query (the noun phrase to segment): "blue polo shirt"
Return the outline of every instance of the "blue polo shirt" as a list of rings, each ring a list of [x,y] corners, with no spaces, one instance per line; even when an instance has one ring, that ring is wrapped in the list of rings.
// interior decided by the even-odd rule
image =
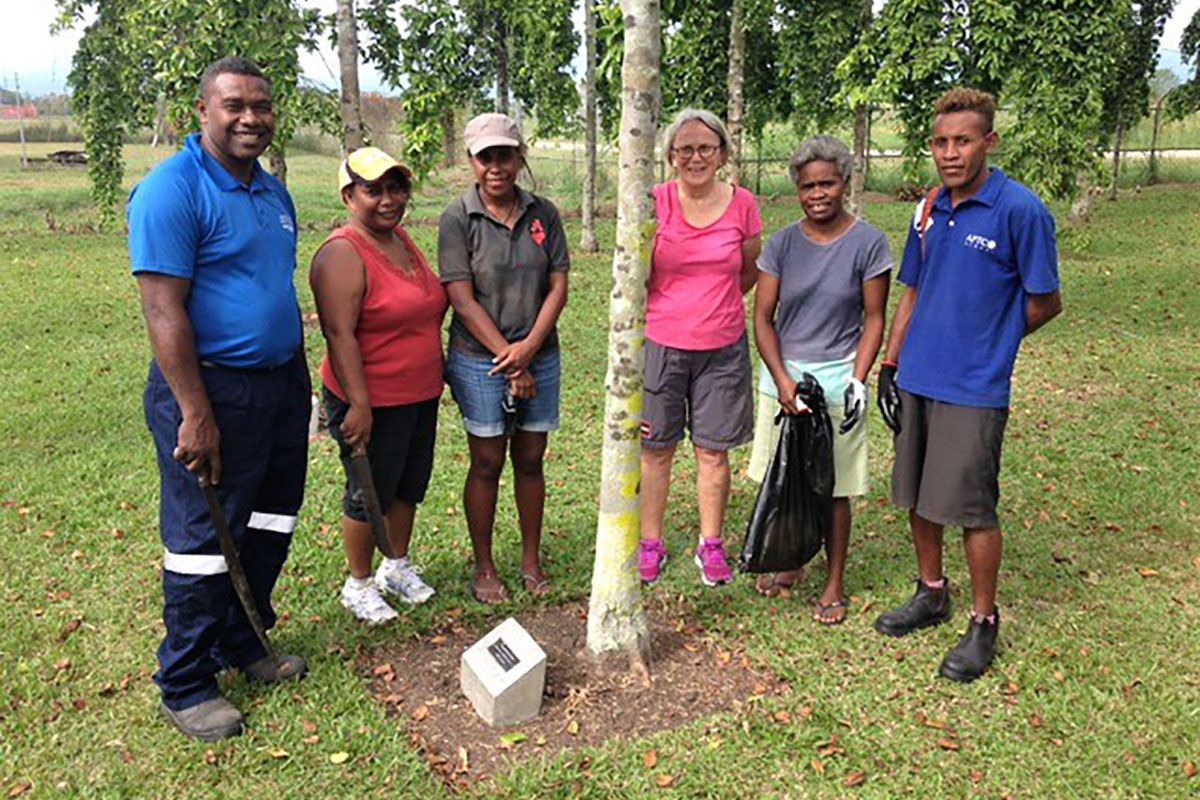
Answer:
[[[944,188],[936,195],[925,235],[925,255],[922,259],[918,230],[922,207],[918,203],[897,279],[918,293],[901,351],[897,379],[899,386],[911,393],[959,405],[1005,409],[1009,403],[1011,376],[1017,352],[1026,328],[1026,295],[1049,293],[1059,288],[1053,216],[1033,192],[992,167],[988,178],[975,194],[952,209],[948,189]]]
[[[239,368],[268,368],[288,362],[300,346],[301,328],[293,275],[296,257],[296,213],[285,187],[256,163],[249,186],[238,180],[200,146],[199,134],[191,134],[180,151],[155,167],[132,191],[127,204],[128,244],[133,273],[150,272],[186,278],[191,282],[186,309],[192,322],[198,358],[220,365]]]

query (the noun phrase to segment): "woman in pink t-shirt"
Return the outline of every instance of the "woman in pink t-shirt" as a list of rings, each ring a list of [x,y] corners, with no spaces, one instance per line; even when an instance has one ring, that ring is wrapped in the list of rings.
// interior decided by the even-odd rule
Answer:
[[[642,491],[639,572],[644,583],[656,580],[667,553],[660,538],[675,449],[687,428],[695,451],[701,534],[695,558],[705,585],[725,584],[731,577],[722,542],[722,526],[731,483],[727,451],[753,438],[753,406],[750,389],[751,369],[742,296],[756,283],[756,260],[761,248],[761,222],[752,193],[715,178],[727,158],[728,135],[722,122],[710,112],[685,108],[666,131],[663,151],[676,178],[654,187],[657,227],[647,295],[645,386],[642,419]]]

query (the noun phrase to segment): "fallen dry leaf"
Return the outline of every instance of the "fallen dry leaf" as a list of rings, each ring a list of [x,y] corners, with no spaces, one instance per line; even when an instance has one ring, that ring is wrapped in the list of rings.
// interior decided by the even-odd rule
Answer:
[[[784,724],[787,724],[791,722],[791,716],[789,712],[785,710],[780,710],[773,715],[773,719],[777,722]]]
[[[1004,688],[1002,690],[1003,693],[1007,695],[1016,695],[1019,691],[1019,687],[1016,683],[1012,681],[1008,681]]]
[[[1192,562],[1195,567],[1200,568],[1200,555],[1198,555],[1194,557]]]
[[[574,736],[578,735],[580,728],[579,722],[575,719],[572,719],[567,722],[566,730],[570,735]]]
[[[824,774],[824,765],[818,758],[814,758],[810,760],[810,765],[814,772],[818,774]]]
[[[947,725],[946,721],[935,718],[927,718],[923,720],[923,725],[930,728],[939,729],[944,729]]]
[[[1185,761],[1182,768],[1184,773],[1187,778],[1192,778],[1196,776],[1198,772],[1197,766],[1191,761]]]
[[[309,736],[303,737],[301,741],[307,744],[316,744],[320,742],[320,735],[314,734]]]
[[[658,762],[657,750],[651,749],[645,752],[643,760],[644,766],[647,769],[653,769]]]
[[[1159,571],[1155,569],[1149,568],[1139,568],[1137,571],[1140,576],[1144,578],[1153,577],[1159,575]]]
[[[79,628],[82,622],[82,618],[77,618],[71,620],[64,624],[58,636],[58,640],[60,643],[65,642],[67,638]]]
[[[428,706],[424,705],[421,705],[413,712],[412,717],[413,720],[419,722],[425,719],[430,713]]]
[[[371,671],[373,675],[378,676],[394,673],[394,669],[391,663],[386,663],[375,667]]]
[[[940,737],[937,742],[938,746],[945,750],[959,750],[960,746],[958,742],[948,737]]]
[[[19,796],[30,790],[32,787],[32,783],[26,780],[20,780],[13,784],[8,791],[7,796],[9,798],[14,798]]]
[[[307,734],[315,733],[317,729],[317,724],[309,720],[305,720],[302,724],[303,731]]]
[[[858,786],[865,782],[866,778],[866,773],[861,770],[856,770],[848,773],[843,781],[843,784],[848,787]]]
[[[433,636],[429,638],[430,643],[436,646],[439,646],[446,643],[447,637],[444,635],[439,634]]]
[[[977,783],[982,780],[985,774],[982,770],[972,770],[969,774],[969,778],[972,783]]]
[[[675,781],[675,777],[672,775],[663,773],[656,775],[654,779],[657,786],[661,788],[667,788],[673,785]]]
[[[284,759],[289,757],[289,754],[287,750],[279,747],[275,747],[267,750],[269,756],[276,759]]]
[[[469,772],[470,764],[468,751],[466,747],[460,746],[458,748],[458,764],[457,771],[461,773],[465,773]]]
[[[1044,726],[1044,719],[1040,715],[1035,713],[1029,717],[1029,722],[1032,727],[1036,728],[1040,728]]]
[[[335,765],[339,765],[347,762],[351,756],[346,751],[340,751],[331,754],[329,757],[329,761]]]
[[[62,658],[55,662],[54,666],[57,671],[67,670],[70,667],[71,663],[70,659],[66,658]]]

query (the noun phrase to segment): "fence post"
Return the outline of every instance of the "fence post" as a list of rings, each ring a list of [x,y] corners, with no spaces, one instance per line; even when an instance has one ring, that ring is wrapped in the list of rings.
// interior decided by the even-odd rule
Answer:
[[[755,195],[761,194],[762,151],[762,136],[760,132],[756,142],[756,166],[755,189]]]
[[[1148,185],[1155,185],[1158,181],[1157,146],[1160,122],[1160,115],[1162,104],[1166,98],[1167,94],[1165,94],[1156,101],[1153,118],[1152,135],[1149,158],[1149,172],[1147,181]]]

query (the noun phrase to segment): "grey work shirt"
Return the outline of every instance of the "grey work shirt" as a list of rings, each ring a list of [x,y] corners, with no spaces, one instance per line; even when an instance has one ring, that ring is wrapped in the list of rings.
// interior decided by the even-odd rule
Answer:
[[[892,269],[892,260],[885,236],[878,228],[859,218],[836,239],[827,243],[816,242],[807,236],[798,223],[793,223],[772,235],[758,260],[758,269],[780,279],[776,325],[783,359],[820,362],[846,358],[856,351],[862,326],[863,306],[862,283]]]
[[[519,341],[528,335],[549,292],[549,272],[568,272],[569,264],[565,233],[558,210],[551,202],[517,187],[518,208],[517,221],[511,230],[486,210],[478,195],[477,186],[472,186],[460,197],[449,204],[440,218],[438,240],[438,267],[442,284],[463,280],[473,281],[474,297],[487,312],[507,342]],[[451,321],[449,346],[473,354],[491,356],[491,352],[472,335],[456,312]],[[557,330],[551,329],[540,352],[554,351],[558,346]]]

